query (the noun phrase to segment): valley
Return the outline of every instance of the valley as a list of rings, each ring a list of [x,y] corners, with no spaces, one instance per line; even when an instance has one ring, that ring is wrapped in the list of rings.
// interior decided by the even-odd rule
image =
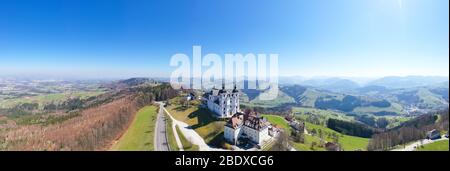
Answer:
[[[145,132],[154,130],[140,130],[153,121],[143,121],[138,118],[147,117],[155,107],[144,107],[152,104],[156,100],[162,100],[174,97],[177,93],[168,85],[163,83],[131,85],[109,88],[104,87],[105,83],[119,85],[126,85],[127,81],[123,81],[86,83],[72,82],[64,82],[52,83],[50,87],[42,86],[36,86],[45,89],[52,90],[55,85],[54,91],[37,94],[34,90],[20,90],[28,94],[34,94],[33,96],[11,97],[1,100],[0,104],[9,104],[13,106],[4,105],[0,112],[0,150],[25,151],[90,151],[109,150],[111,145],[123,136],[127,140],[119,141],[112,149],[123,150],[152,150],[152,148],[146,148],[147,144],[153,136],[142,137],[136,130]],[[130,125],[137,128],[127,131]],[[41,96],[46,97],[58,97],[52,98],[36,98]],[[71,95],[65,96],[60,96],[61,93]],[[60,90],[69,86],[68,90]],[[8,92],[17,91],[13,89]],[[10,102],[13,98],[14,103]],[[87,96],[85,92],[89,92]]]
[[[243,150],[224,140],[224,130],[227,120],[215,118],[202,99],[206,91],[198,90],[173,90],[166,82],[143,78],[134,78],[117,81],[77,81],[1,80],[0,121],[0,150],[102,150],[125,151],[154,151],[154,132],[156,128],[156,115],[159,105],[154,101],[163,101],[166,118],[165,134],[168,138],[167,146],[172,150],[196,151],[204,149],[227,150]],[[249,90],[240,91],[240,107],[242,111],[250,110],[258,113],[271,124],[283,132],[276,139],[259,150],[280,150],[287,149],[299,151],[328,151],[332,150],[347,151],[388,150],[402,144],[424,138],[426,130],[438,129],[448,133],[448,95],[448,85],[435,83],[418,87],[385,87],[378,85],[357,86],[353,84],[345,89],[341,88],[332,89],[333,84],[349,84],[349,81],[337,81],[330,85],[313,87],[312,84],[326,84],[326,82],[305,82],[310,85],[292,84],[281,84],[278,98],[271,101],[264,101],[257,99],[261,91]],[[304,132],[298,132],[285,117],[289,116],[302,123]],[[391,138],[411,128],[417,133],[404,139]],[[206,144],[200,144],[192,139],[192,135],[187,135],[186,129],[190,129],[199,139]],[[392,142],[392,147],[379,144],[387,138]],[[186,124],[188,127],[172,126],[173,122]],[[192,93],[196,98],[189,100],[185,98]],[[439,119],[420,119],[425,117]],[[290,144],[285,147],[279,144]],[[432,147],[421,149],[435,149]],[[76,131],[72,134],[67,133]]]

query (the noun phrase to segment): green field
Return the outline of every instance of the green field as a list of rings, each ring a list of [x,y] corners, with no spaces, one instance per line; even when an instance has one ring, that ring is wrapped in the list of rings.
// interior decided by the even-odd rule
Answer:
[[[111,150],[116,151],[154,151],[154,145],[153,141],[155,124],[157,116],[157,106],[146,106],[138,111],[134,119],[128,129],[125,133],[118,141],[118,142],[114,144]]]
[[[291,103],[295,103],[295,99],[289,96],[281,91],[279,91],[278,97],[272,100],[260,100],[259,96],[254,99],[250,100],[249,101],[249,97],[245,94],[244,93],[241,97],[241,102],[239,102],[243,105],[251,107],[276,107],[285,104]]]
[[[285,130],[288,134],[289,136],[291,131],[289,124],[288,123],[283,117],[275,115],[263,115],[265,114],[261,115],[268,120],[272,125],[276,125],[279,126]]]
[[[369,140],[368,138],[364,138],[353,136],[345,135],[328,128],[324,126],[312,124],[307,122],[305,124],[308,131],[309,133],[313,129],[317,130],[321,129],[323,133],[328,135],[335,134],[339,135],[339,139],[338,142],[341,146],[343,150],[348,151],[362,150],[366,150]],[[333,141],[333,139],[329,136],[324,136],[325,141]]]
[[[400,115],[404,112],[402,112],[403,108],[400,104],[396,103],[391,103],[391,106],[389,107],[377,107],[373,106],[357,107],[353,110],[353,112],[363,114],[371,113],[382,112],[391,112],[395,113],[399,115]]]
[[[323,97],[327,95],[323,93],[313,89],[308,89],[301,95],[304,97],[300,98],[299,97],[299,101],[303,106],[314,107],[315,105],[316,100],[320,97]]]
[[[298,118],[302,120],[309,121],[309,123],[312,119],[319,122],[323,124],[330,118],[335,119],[346,121],[355,121],[355,118],[353,116],[349,116],[344,113],[338,111],[326,110],[318,109],[314,108],[300,107],[293,107],[293,112],[296,116]],[[399,125],[404,122],[412,118],[405,116],[400,115],[396,116],[381,116],[389,121],[389,126],[388,124],[387,128],[392,128]],[[399,104],[392,103],[394,104],[390,107],[392,107]],[[367,107],[364,109],[370,109],[373,107]],[[381,118],[378,116],[372,116],[375,118]],[[354,110],[358,110],[363,108],[357,108]],[[376,106],[372,108],[375,110]],[[317,122],[312,122],[315,123]]]
[[[308,135],[304,135],[305,141],[305,143],[304,144],[291,141],[291,145],[297,150],[302,151],[324,151],[325,149],[321,147],[316,146],[313,148],[311,148],[311,144],[314,142],[316,142],[316,144],[319,144],[321,139],[315,136]],[[283,117],[275,115],[261,115],[268,120],[271,124],[280,126],[282,128],[287,132],[287,135],[290,135],[291,130],[289,125],[288,123]]]
[[[207,144],[214,140],[217,136],[223,132],[224,126],[226,122],[225,121],[217,120],[213,117],[208,109],[199,108],[197,105],[192,105],[187,108],[183,108],[179,105],[172,105],[166,108],[175,119],[186,123],[190,126],[204,139]]]
[[[443,141],[438,141],[433,143],[427,144],[422,147],[420,147],[416,150],[419,151],[449,151],[449,140],[441,140]]]
[[[419,97],[421,101],[421,105],[424,107],[428,107],[432,108],[435,106],[439,106],[439,104],[445,104],[446,102],[446,101],[438,97],[428,90],[429,89],[424,88],[420,88],[418,92],[417,91],[417,96]]]
[[[320,144],[320,138],[316,137],[317,136],[307,135],[305,133],[304,137],[305,139],[305,143],[297,143],[292,141],[291,144],[296,150],[301,151],[325,151],[325,148],[317,146]],[[314,141],[317,145],[312,148],[311,147],[313,143]]]
[[[332,134],[339,136],[338,143],[341,145],[342,149],[346,151],[365,150],[369,142],[369,139],[365,138],[358,137],[345,135],[330,129],[324,126],[318,125],[313,124],[305,121],[306,128],[310,134],[314,128],[317,133],[320,129],[322,131],[324,140],[329,142],[333,142]],[[319,135],[309,135],[305,134],[305,143],[303,144],[299,143],[291,142],[294,148],[300,151],[321,151],[326,150],[322,147],[317,146],[311,150],[311,144],[316,141],[316,144],[320,144],[320,140]],[[290,128],[286,120],[280,116],[274,115],[263,115],[267,120],[273,124],[280,125],[282,128],[290,130]]]
[[[297,107],[293,107],[292,110],[295,115],[303,120],[307,120],[308,117],[315,117],[320,120],[318,121],[324,122],[328,120],[330,118],[347,121],[351,121],[355,119],[354,118],[346,115],[345,113],[337,112],[338,111],[325,110],[313,108]]]
[[[199,107],[200,101],[196,100],[189,102],[189,105],[181,105],[179,100],[184,97],[177,97],[170,100],[170,105],[165,108],[170,112],[170,113],[176,120],[181,121],[189,125],[193,129],[204,139],[206,143],[212,145],[212,143],[216,143],[221,137],[220,135],[222,134],[224,129],[225,121],[214,118],[208,109],[202,108]]]
[[[45,104],[54,103],[59,103],[64,101],[70,98],[78,97],[82,99],[88,98],[94,96],[101,95],[99,94],[105,93],[102,91],[79,91],[81,92],[65,93],[61,93],[42,95],[26,97],[8,99],[0,101],[0,108],[11,108],[19,104],[28,103],[38,103],[39,105],[39,109],[43,108]]]
[[[400,125],[405,122],[415,117],[398,116],[384,116],[384,118],[386,118],[389,122],[388,127],[387,125],[388,130],[389,128],[393,128]]]

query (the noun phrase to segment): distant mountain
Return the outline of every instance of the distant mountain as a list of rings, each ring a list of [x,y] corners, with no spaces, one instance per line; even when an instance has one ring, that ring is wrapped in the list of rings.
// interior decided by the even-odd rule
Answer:
[[[360,87],[361,86],[357,83],[353,81],[348,79],[339,78],[335,77],[337,78],[327,78],[321,79],[319,78],[306,80],[300,83],[302,85],[311,86],[316,88],[323,89],[335,92],[346,92],[351,91]]]
[[[289,85],[300,84],[304,81],[308,79],[305,78],[300,76],[293,76],[289,77],[279,77],[279,83],[283,85]]]
[[[360,86],[351,80],[339,78],[318,78],[305,80],[300,84],[281,84],[279,87],[280,92],[278,98],[272,101],[263,101],[257,100],[261,91],[244,90],[243,93],[246,100],[245,104],[259,106],[263,105],[272,107],[285,104],[295,104],[299,106],[312,107],[322,109],[338,110],[346,113],[357,114],[391,115],[404,114],[420,114],[443,109],[448,108],[449,102],[449,87],[447,78],[443,77],[431,77],[411,76],[409,77],[387,77],[375,80],[364,86]]]
[[[151,80],[148,78],[129,78],[131,79],[122,80],[117,83],[122,84],[124,84],[128,86],[134,86],[139,85],[150,82]]]
[[[449,88],[441,87],[437,87],[439,88],[433,88],[429,89],[429,91],[435,94],[440,96],[448,102],[449,100]]]
[[[284,92],[286,94],[294,98],[297,103],[301,103],[303,93],[308,90],[308,88],[304,86],[298,85],[293,85],[291,86],[282,86],[280,90]]]
[[[448,108],[448,87],[447,89],[441,88],[443,89],[431,89],[423,87],[423,88],[400,90],[389,93],[387,96],[393,97],[393,100],[397,101],[402,104],[411,108],[434,110],[446,108]]]
[[[369,93],[382,93],[388,91],[388,89],[386,87],[382,86],[372,85],[368,85],[370,86],[365,86],[357,89],[356,91],[360,93],[368,94]]]
[[[394,115],[403,113],[402,110],[403,108],[397,104],[384,99],[376,98],[371,96],[361,95],[355,95],[343,93],[338,93],[312,87],[297,85],[290,86],[283,86],[279,89],[290,97],[294,98],[296,103],[301,106],[309,107],[313,107],[321,109],[325,109],[338,110],[344,112],[358,114],[371,113],[377,115]]]
[[[446,82],[448,83],[449,78],[447,77],[433,76],[409,76],[403,77],[393,76],[389,76],[374,80],[368,83],[367,86],[381,86],[393,89],[418,87],[429,86],[439,84]]]
[[[149,84],[154,83],[156,82],[152,79],[148,78],[132,78],[128,79],[122,80],[111,82],[112,83],[103,84],[102,86],[103,88],[116,89],[122,89],[137,86],[145,84]]]

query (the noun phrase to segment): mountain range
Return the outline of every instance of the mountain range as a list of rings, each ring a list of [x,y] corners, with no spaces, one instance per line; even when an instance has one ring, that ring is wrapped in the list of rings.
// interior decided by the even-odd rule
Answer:
[[[273,107],[285,104],[293,104],[306,107],[312,107],[322,109],[336,110],[348,113],[355,114],[389,115],[410,114],[418,114],[449,107],[449,86],[448,77],[407,76],[409,77],[385,77],[378,79],[372,80],[362,85],[345,78],[323,78],[296,80],[290,82],[286,79],[280,79],[279,94],[277,99],[270,101],[261,101],[257,98],[259,91],[255,91],[243,90],[243,104],[253,106]]]

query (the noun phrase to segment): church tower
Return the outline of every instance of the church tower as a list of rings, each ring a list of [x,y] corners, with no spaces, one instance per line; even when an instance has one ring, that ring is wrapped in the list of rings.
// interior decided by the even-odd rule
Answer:
[[[239,96],[239,90],[238,92],[237,88],[236,84],[235,84],[231,94],[231,113],[234,114],[239,112],[240,111]]]

